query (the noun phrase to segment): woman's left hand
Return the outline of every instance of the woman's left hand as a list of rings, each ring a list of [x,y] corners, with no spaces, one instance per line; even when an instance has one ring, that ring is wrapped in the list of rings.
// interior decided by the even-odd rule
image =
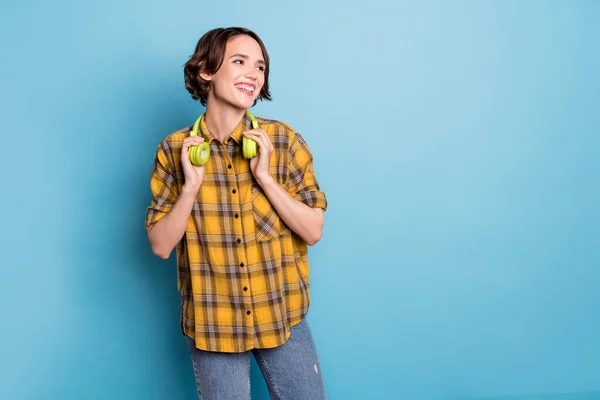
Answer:
[[[262,129],[252,129],[243,133],[244,136],[255,141],[258,146],[258,155],[250,160],[250,166],[252,173],[259,184],[262,185],[262,182],[270,178],[269,171],[270,159],[274,148],[266,132]]]

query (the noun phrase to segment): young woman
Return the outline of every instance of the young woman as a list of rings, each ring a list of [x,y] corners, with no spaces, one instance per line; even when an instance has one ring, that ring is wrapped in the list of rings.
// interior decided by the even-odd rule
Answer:
[[[168,136],[159,144],[150,180],[153,197],[146,213],[146,227],[153,252],[166,260],[176,248],[178,272],[178,287],[181,298],[181,328],[189,347],[200,399],[250,399],[250,352],[254,356],[262,372],[273,399],[325,399],[325,391],[316,349],[305,317],[310,305],[308,248],[321,239],[327,200],[316,180],[311,152],[301,135],[286,123],[253,116],[249,109],[259,100],[271,100],[269,89],[269,56],[261,39],[247,28],[215,28],[202,36],[184,69],[186,89],[207,108],[193,124]]]

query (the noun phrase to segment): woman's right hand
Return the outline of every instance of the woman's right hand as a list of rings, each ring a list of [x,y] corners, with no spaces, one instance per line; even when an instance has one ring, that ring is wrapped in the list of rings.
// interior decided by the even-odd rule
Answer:
[[[181,161],[184,174],[184,188],[197,192],[201,186],[204,174],[204,166],[196,166],[192,164],[189,158],[188,150],[190,146],[198,145],[205,141],[204,138],[197,136],[189,136],[184,139],[181,151]]]

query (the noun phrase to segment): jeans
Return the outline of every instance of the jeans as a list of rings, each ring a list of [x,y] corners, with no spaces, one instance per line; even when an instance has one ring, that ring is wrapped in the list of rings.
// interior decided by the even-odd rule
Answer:
[[[196,382],[199,400],[250,400],[250,353],[252,353],[258,365],[267,384],[271,399],[282,400],[326,400],[326,395],[320,365],[308,322],[304,320],[291,328],[291,335],[287,342],[278,347],[269,349],[255,349],[242,353],[227,353],[209,352],[197,349],[192,339],[186,336],[187,343],[190,351]]]

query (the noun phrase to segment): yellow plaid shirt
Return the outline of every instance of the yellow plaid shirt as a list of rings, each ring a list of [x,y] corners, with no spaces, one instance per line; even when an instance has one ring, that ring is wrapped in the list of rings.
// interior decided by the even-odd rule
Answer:
[[[181,328],[183,333],[193,338],[199,349],[222,352],[241,352],[256,348],[271,348],[284,343],[289,337],[290,327],[300,322],[308,312],[310,302],[308,249],[306,243],[284,223],[252,175],[248,160],[244,159],[241,150],[242,132],[251,129],[251,123],[246,114],[232,134],[223,143],[211,136],[203,120],[199,132],[210,145],[210,157],[205,169],[203,181],[192,209],[184,236],[176,248],[178,272],[178,288],[181,299]],[[327,201],[316,180],[311,152],[301,135],[285,123],[256,117],[260,127],[266,131],[274,147],[270,162],[269,174],[293,197],[311,207],[327,208]],[[166,215],[175,202],[184,182],[184,176],[180,161],[182,142],[191,130],[189,126],[166,137],[158,147],[150,182],[153,197],[146,213],[146,229]]]

